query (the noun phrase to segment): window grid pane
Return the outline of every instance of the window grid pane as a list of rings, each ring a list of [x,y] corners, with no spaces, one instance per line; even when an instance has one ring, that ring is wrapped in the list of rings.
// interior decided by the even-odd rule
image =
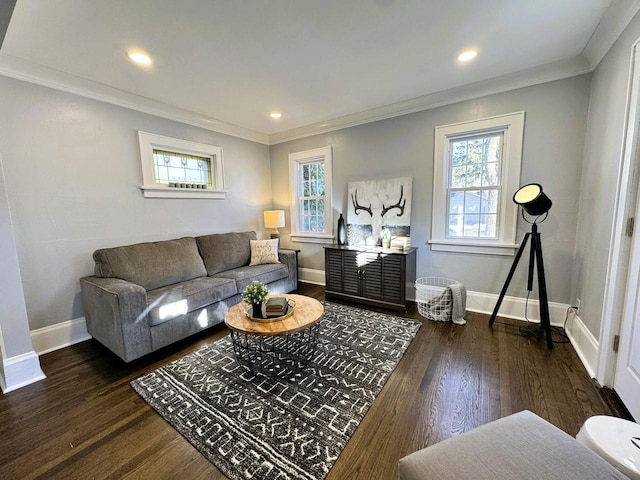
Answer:
[[[157,183],[168,184],[171,182],[176,182],[192,184],[204,184],[212,187],[211,172],[211,158],[189,155],[185,154],[154,149],[153,154],[155,179]]]
[[[500,169],[502,157],[503,132],[450,139],[449,144],[450,150],[448,197],[448,221],[447,238],[475,238],[488,239],[497,238],[500,183]]]
[[[300,227],[302,232],[311,233],[323,233],[325,230],[325,175],[324,162],[309,162],[301,165],[299,182],[301,195],[299,196],[300,214]]]

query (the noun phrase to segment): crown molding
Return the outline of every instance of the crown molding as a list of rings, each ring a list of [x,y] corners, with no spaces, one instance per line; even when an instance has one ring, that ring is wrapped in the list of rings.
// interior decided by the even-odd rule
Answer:
[[[16,4],[16,0],[3,0],[0,4],[0,48],[3,42]]]
[[[266,145],[271,145],[409,114],[454,103],[587,73],[592,70],[587,60],[581,56],[548,64],[502,76],[376,108],[337,118],[271,134],[267,134],[224,122],[219,120],[124,91],[4,54],[0,53],[0,74],[9,77],[138,111]]]
[[[32,83],[84,97],[191,125],[212,131],[263,144],[268,145],[269,140],[266,134],[232,124],[157,101],[121,90],[44,66],[5,54],[0,53],[0,75]]]
[[[595,69],[602,59],[611,48],[627,26],[640,10],[640,0],[615,0],[611,5],[599,23],[585,47],[582,54],[589,62],[592,71]]]
[[[391,118],[481,97],[579,75],[591,72],[590,64],[583,56],[577,56],[572,59],[559,61],[471,84],[442,91],[349,115],[269,135],[269,144],[273,145],[284,142]]]

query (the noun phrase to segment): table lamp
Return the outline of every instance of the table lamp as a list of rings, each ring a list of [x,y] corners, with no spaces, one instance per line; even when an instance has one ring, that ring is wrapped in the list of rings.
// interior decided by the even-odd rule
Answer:
[[[285,227],[285,214],[284,210],[269,210],[264,212],[264,220],[265,228],[271,229],[271,233],[270,238],[273,239],[281,237],[278,228]]]

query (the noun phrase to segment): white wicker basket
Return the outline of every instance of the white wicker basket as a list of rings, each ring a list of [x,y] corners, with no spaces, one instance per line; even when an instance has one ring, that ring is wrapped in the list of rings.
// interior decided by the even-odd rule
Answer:
[[[451,279],[439,277],[422,277],[417,279],[415,283],[417,308],[420,315],[431,320],[440,321],[447,321],[451,320],[453,301],[451,291],[448,287],[457,282]]]

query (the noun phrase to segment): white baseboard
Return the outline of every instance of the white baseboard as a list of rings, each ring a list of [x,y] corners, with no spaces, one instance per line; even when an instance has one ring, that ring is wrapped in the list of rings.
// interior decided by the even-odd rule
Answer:
[[[3,368],[0,372],[0,387],[3,393],[8,393],[15,390],[43,379],[46,377],[40,367],[39,357],[34,350],[27,353],[7,358],[2,359]]]
[[[527,308],[527,302],[525,298],[505,296],[497,315],[519,320],[528,320],[536,323],[540,323],[539,306],[539,300],[529,299]],[[499,297],[499,295],[473,291],[467,291],[467,310],[491,315]],[[563,326],[569,305],[555,302],[549,302],[550,324],[556,326]]]
[[[63,322],[31,331],[31,339],[34,350],[40,355],[71,345],[90,339],[91,337],[87,331],[85,317],[79,318]]]
[[[321,270],[305,268],[299,268],[298,275],[299,281],[306,283],[309,283],[317,285],[325,285],[325,271]]]
[[[580,359],[585,367],[591,378],[595,378],[599,356],[599,342],[588,329],[582,321],[580,317],[574,313],[570,313],[567,323],[566,332]]]

